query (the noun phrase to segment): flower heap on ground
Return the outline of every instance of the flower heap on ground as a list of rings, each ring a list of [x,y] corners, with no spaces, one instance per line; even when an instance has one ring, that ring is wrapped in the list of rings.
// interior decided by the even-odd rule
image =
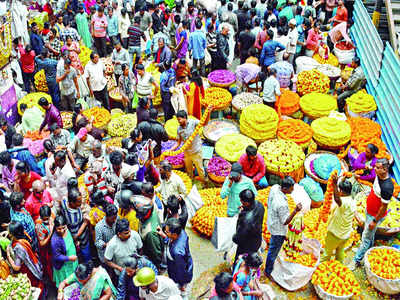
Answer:
[[[275,138],[279,119],[278,115],[274,109],[266,105],[262,104],[252,104],[243,109],[240,118],[240,131],[247,136],[255,140],[263,141],[268,139]]]
[[[220,194],[221,188],[211,188],[209,189],[204,189],[199,192],[204,204],[198,211],[197,209],[195,216],[191,219],[192,227],[194,230],[202,234],[207,238],[211,238],[214,228],[215,217],[227,217],[227,202],[225,198],[225,200],[221,199]]]
[[[221,109],[225,108],[229,106],[232,100],[232,96],[230,92],[227,90],[223,88],[217,87],[210,87],[206,89],[204,98],[201,98],[201,105],[204,106],[212,105],[216,109]]]
[[[137,123],[137,119],[136,114],[121,114],[116,116],[112,116],[111,120],[108,125],[107,129],[110,136],[117,137],[128,137],[131,131],[135,128]]]
[[[385,279],[394,280],[400,280],[400,253],[397,249],[381,248],[377,248],[373,249],[369,252],[368,259],[372,273],[376,275]]]
[[[315,286],[319,286],[323,291],[332,295],[339,296],[345,296],[352,295],[357,296],[361,293],[361,289],[359,284],[355,277],[353,272],[350,271],[348,267],[335,260],[331,260],[319,264],[316,270],[312,276],[312,280],[311,281]]]
[[[313,131],[309,125],[304,122],[300,120],[292,119],[288,119],[282,121],[278,123],[277,137],[284,140],[289,140],[294,142],[300,146],[304,149],[309,145],[312,139],[313,135]]]
[[[330,81],[329,77],[324,74],[316,69],[312,69],[312,70],[300,72],[297,78],[297,90],[300,95],[305,95],[313,92],[326,93],[329,91]]]
[[[17,107],[18,111],[18,112],[22,117],[22,113],[20,109],[20,105],[24,103],[25,104],[27,105],[27,108],[30,108],[34,106],[38,107],[44,114],[45,110],[38,104],[39,99],[43,97],[46,98],[49,103],[52,103],[52,99],[50,95],[46,93],[40,92],[36,92],[38,93],[31,93],[24,96],[23,98],[19,99]]]
[[[90,120],[93,115],[94,119],[93,126],[97,127],[98,128],[103,128],[108,124],[111,119],[111,117],[110,113],[107,109],[100,107],[94,107],[87,110],[83,111],[83,115],[84,115]]]
[[[258,153],[264,157],[266,168],[269,171],[277,173],[288,173],[299,169],[304,163],[305,155],[301,147],[292,141],[281,140],[279,139],[275,139],[266,141],[260,145],[258,149]]]
[[[308,94],[301,97],[299,102],[301,109],[305,114],[313,119],[316,119],[322,117],[329,116],[330,112],[337,109],[337,102],[335,98],[330,95],[325,94],[316,92],[313,92]]]
[[[237,162],[241,155],[244,154],[247,146],[252,145],[256,148],[256,143],[251,139],[241,134],[235,133],[233,134],[228,134],[223,136],[216,142],[215,146],[215,150],[218,155],[230,162]]]
[[[349,124],[345,121],[339,120],[335,118],[329,117],[323,117],[313,121],[311,124],[311,127],[314,133],[313,137],[315,141],[321,145],[333,147],[343,146],[349,142],[351,135],[351,128]]]

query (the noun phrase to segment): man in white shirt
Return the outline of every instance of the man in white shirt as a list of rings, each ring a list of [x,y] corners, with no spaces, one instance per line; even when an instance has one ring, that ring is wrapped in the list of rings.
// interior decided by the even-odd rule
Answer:
[[[276,69],[272,68],[271,68],[269,74],[270,72],[270,75],[266,81],[264,82],[263,97],[263,103],[267,105],[274,108],[274,105],[276,101],[276,96],[280,96],[281,94],[280,89],[280,85],[277,79],[276,78]]]
[[[139,287],[139,298],[147,300],[165,300],[174,299],[176,300],[181,299],[180,294],[178,287],[173,280],[165,276],[156,276],[154,271],[150,268],[144,267],[137,272],[133,279],[135,286]]]
[[[279,27],[277,31],[277,35],[274,35],[274,40],[282,44],[287,49],[290,41],[288,36],[287,33],[283,27]],[[276,61],[281,61],[283,60],[283,56],[286,52],[287,54],[287,50],[283,51],[280,51],[275,54]]]
[[[294,57],[296,53],[296,48],[298,37],[298,31],[296,27],[296,21],[295,19],[291,19],[289,22],[289,31],[288,35],[289,41],[287,48],[287,52],[289,55],[289,56],[288,60],[290,64],[293,64]]]
[[[90,60],[87,64],[85,68],[84,77],[86,78],[90,93],[90,96],[101,102],[105,109],[109,110],[109,97],[107,87],[107,80],[105,77],[105,67],[99,59],[99,55],[94,51],[90,55]]]
[[[160,172],[161,182],[160,186],[155,189],[155,193],[160,193],[162,202],[166,205],[167,204],[167,200],[169,196],[174,195],[179,198],[184,199],[187,194],[186,187],[182,180],[179,176],[172,172],[172,165],[167,161],[165,160],[160,163]]]

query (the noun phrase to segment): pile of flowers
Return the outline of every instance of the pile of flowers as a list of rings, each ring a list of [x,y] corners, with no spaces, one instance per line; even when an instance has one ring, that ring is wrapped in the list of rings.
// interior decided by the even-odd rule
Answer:
[[[208,75],[208,81],[209,81],[211,85],[218,86],[228,86],[232,84],[236,81],[236,77],[234,72],[227,70],[215,70]]]
[[[322,206],[318,208],[312,209],[310,210],[306,213],[304,215],[303,221],[305,225],[304,236],[311,239],[317,239],[321,244],[323,248],[325,245],[325,239],[327,234],[327,230],[328,224],[326,223],[320,223],[319,219],[321,210],[322,210]]]
[[[122,94],[121,96],[120,91],[118,87],[115,87],[111,89],[109,93],[110,98],[114,99],[116,101],[121,102],[122,100]]]
[[[63,125],[64,128],[67,129],[72,128],[73,124],[72,123],[72,117],[73,113],[68,111],[61,111],[60,114],[62,119]]]
[[[283,115],[291,115],[296,112],[300,109],[300,98],[298,94],[287,89],[281,89],[281,95],[278,99],[276,103],[276,107],[279,113]]]
[[[246,107],[242,112],[240,118],[240,131],[244,134],[253,139],[262,141],[273,138],[275,138],[279,119],[278,115],[274,109],[266,105],[262,104],[253,104]]]
[[[339,296],[343,296],[352,295],[356,296],[360,294],[361,290],[360,286],[353,273],[346,266],[335,260],[330,260],[332,261],[327,261],[320,264],[318,266],[312,277],[312,282],[315,286],[319,286],[323,291],[332,295]]]
[[[209,189],[204,189],[199,192],[203,201],[204,205],[199,209],[191,220],[192,226],[193,229],[198,232],[209,238],[211,238],[214,228],[215,217],[227,217],[227,202],[225,198],[225,200],[221,199],[220,194],[221,189],[217,188],[211,188]]]
[[[168,135],[171,139],[177,139],[177,130],[179,126],[178,120],[177,119],[175,115],[173,118],[169,120],[165,123],[164,127]],[[196,118],[192,116],[188,116],[188,119],[197,120]]]
[[[94,119],[93,126],[97,127],[98,128],[102,128],[106,126],[109,122],[111,118],[110,112],[107,109],[98,107],[94,107],[87,110],[83,111],[83,115],[84,115],[90,120],[93,115]]]
[[[315,256],[313,254],[309,253],[310,254],[301,254],[295,257],[287,257],[285,260],[289,262],[300,264],[307,267],[311,267],[311,268],[315,266],[317,262],[317,260]]]
[[[19,99],[17,107],[18,111],[19,114],[22,115],[22,113],[20,109],[20,105],[23,103],[27,105],[27,108],[32,108],[30,107],[35,106],[38,107],[44,114],[45,110],[38,104],[39,99],[43,97],[47,99],[49,103],[52,103],[52,99],[50,95],[46,93],[40,92],[36,92],[38,93],[32,93],[28,94],[20,99]]]
[[[124,138],[120,137],[113,137],[115,138],[111,138],[103,142],[106,146],[107,147],[122,147],[122,139]]]
[[[48,92],[48,89],[47,82],[45,74],[44,69],[39,70],[34,76],[34,83],[37,91],[42,92]]]
[[[258,190],[257,197],[256,195],[256,200],[263,204],[263,205],[265,209],[263,220],[262,231],[263,239],[268,243],[269,243],[270,237],[271,235],[267,227],[267,212],[268,206],[267,208],[269,194],[271,187],[267,187],[266,189]]]
[[[191,191],[192,187],[192,181],[190,177],[184,172],[179,171],[177,170],[172,171],[181,178],[186,188],[186,191],[189,193]]]
[[[256,148],[256,143],[251,139],[241,134],[234,133],[236,134],[229,134],[222,137],[216,142],[215,146],[215,150],[218,155],[230,162],[237,162],[241,155],[245,153],[246,146],[252,145]]]
[[[335,48],[336,48],[340,50],[352,50],[354,48],[350,43],[349,45],[346,41],[342,41],[340,42],[339,42],[335,44]]]
[[[173,156],[168,156],[164,158],[169,161],[172,165],[172,166],[176,168],[181,167],[184,165],[184,153],[180,153],[180,154]],[[170,140],[166,142],[162,142],[161,147],[162,145],[161,150],[162,152],[170,150],[177,142],[173,140]],[[177,148],[180,149],[181,145]]]
[[[377,110],[377,106],[376,104],[373,96],[369,94],[364,90],[361,90],[346,99],[347,106],[349,110],[355,113],[360,113],[373,111]]]
[[[208,164],[207,171],[209,173],[211,173],[218,177],[228,177],[231,170],[231,164],[227,161],[221,157],[215,156],[213,156],[209,162]]]
[[[400,252],[394,248],[390,249],[391,248],[380,248],[372,249],[369,253],[368,257],[368,261],[370,265],[372,273],[378,276],[383,278],[392,280],[396,280],[400,279]]]
[[[288,173],[299,169],[304,163],[305,155],[301,147],[292,141],[283,140],[277,139],[265,141],[261,144],[258,149],[258,153],[264,157],[266,168],[269,171],[277,173]]]
[[[335,118],[329,117],[323,117],[312,121],[311,127],[314,133],[313,137],[316,142],[322,145],[329,146],[333,147],[342,146],[348,143],[350,139],[351,133],[351,128],[349,124],[345,121],[339,120]]]
[[[216,109],[221,109],[225,108],[229,106],[232,100],[232,96],[230,92],[227,90],[223,88],[217,87],[211,87],[206,89],[204,98],[201,98],[201,105],[204,106],[212,105]]]
[[[304,122],[300,120],[292,119],[288,119],[282,121],[278,123],[277,137],[284,140],[289,140],[294,142],[300,146],[304,149],[308,146],[312,139],[313,131],[309,125]]]
[[[10,275],[5,279],[0,279],[0,289],[1,299],[14,299],[12,300],[29,299],[31,292],[31,284],[29,279],[26,274],[19,273],[18,275],[14,276]]]
[[[329,95],[317,92],[313,92],[303,96],[300,99],[300,106],[302,111],[309,116],[314,119],[330,115],[330,112],[337,109],[337,102],[335,98]]]
[[[87,63],[88,63],[90,59],[90,55],[92,51],[92,50],[84,45],[81,45],[80,48],[81,51],[79,55],[79,58],[83,67],[85,67]]]
[[[329,91],[330,81],[329,77],[314,68],[313,70],[300,72],[297,79],[297,91],[302,95],[308,94],[312,92],[326,93]]]
[[[251,93],[243,92],[233,97],[232,104],[234,107],[240,110],[242,110],[246,107],[252,104],[262,104],[263,102],[262,98],[261,98],[258,96]]]
[[[110,75],[114,73],[114,65],[113,65],[111,57],[102,57],[104,58],[100,58],[100,60],[103,64],[105,68],[105,73]]]
[[[136,114],[124,114],[116,117],[113,117],[111,121],[109,123],[107,129],[110,136],[127,137],[128,137],[130,133],[136,126],[137,122],[137,118]]]

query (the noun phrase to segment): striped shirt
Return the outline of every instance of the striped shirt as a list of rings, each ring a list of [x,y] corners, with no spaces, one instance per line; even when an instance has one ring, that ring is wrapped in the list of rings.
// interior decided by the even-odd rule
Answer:
[[[130,25],[128,29],[128,46],[131,47],[140,47],[141,45],[141,37],[144,37],[144,32],[139,28],[133,25]]]
[[[94,180],[94,179],[93,174],[92,174],[88,172],[86,173],[85,174],[84,181],[90,195],[93,191],[94,187],[94,185],[96,185],[98,190],[102,191],[102,192],[105,196],[107,193],[107,189],[106,182],[103,176],[99,177],[101,178],[96,178],[99,180]],[[107,168],[103,168],[103,173],[106,169]]]
[[[71,209],[73,208],[68,207],[66,199],[63,199],[61,204],[62,206],[62,213],[66,219],[67,226],[72,236],[74,236],[78,233],[79,229],[83,223],[84,219],[82,211],[80,208],[76,209]],[[88,227],[86,227],[84,231],[79,238],[80,244],[81,249],[86,247],[88,245],[89,241],[89,234]]]

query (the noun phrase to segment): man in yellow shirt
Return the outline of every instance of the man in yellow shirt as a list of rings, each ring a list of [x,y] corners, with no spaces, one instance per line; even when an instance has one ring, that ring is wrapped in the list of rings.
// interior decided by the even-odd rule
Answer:
[[[336,250],[335,255],[336,259],[340,262],[343,263],[345,256],[344,250],[346,242],[347,242],[353,229],[352,226],[354,215],[357,209],[356,202],[351,198],[352,185],[349,181],[343,178],[338,182],[337,174],[333,179],[334,185],[334,199],[337,205],[328,226],[328,230],[325,242],[325,249],[321,258],[321,262],[327,261],[331,259],[334,250]]]

